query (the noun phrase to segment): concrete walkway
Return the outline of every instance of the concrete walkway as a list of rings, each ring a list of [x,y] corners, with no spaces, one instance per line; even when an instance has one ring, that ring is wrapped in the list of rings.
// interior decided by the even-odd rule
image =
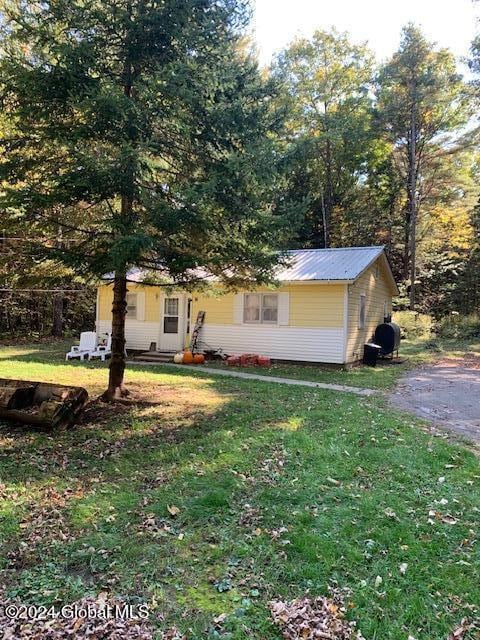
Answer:
[[[377,393],[377,391],[370,389],[337,384],[324,383],[265,375],[248,373],[239,371],[218,369],[199,365],[179,365],[171,363],[153,362],[142,362],[137,360],[131,363],[143,366],[161,366],[173,368],[180,370],[191,370],[196,372],[229,377],[273,383],[301,386],[313,388],[320,388],[334,391],[352,393],[361,396],[371,396]]]

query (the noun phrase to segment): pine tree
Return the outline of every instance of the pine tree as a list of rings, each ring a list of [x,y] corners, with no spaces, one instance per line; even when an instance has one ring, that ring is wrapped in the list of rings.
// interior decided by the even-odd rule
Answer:
[[[278,253],[280,218],[272,204],[275,157],[268,134],[278,121],[271,107],[271,86],[261,81],[255,62],[239,41],[248,16],[243,0],[54,0],[49,2],[13,0],[5,5],[2,37],[1,100],[9,121],[1,136],[0,180],[6,181],[0,204],[2,210],[45,231],[62,228],[62,247],[44,247],[42,255],[57,258],[83,276],[111,275],[113,286],[112,355],[106,400],[124,396],[126,294],[129,270],[134,266],[155,274],[156,281],[187,287],[200,286],[209,276],[228,287],[269,281]]]

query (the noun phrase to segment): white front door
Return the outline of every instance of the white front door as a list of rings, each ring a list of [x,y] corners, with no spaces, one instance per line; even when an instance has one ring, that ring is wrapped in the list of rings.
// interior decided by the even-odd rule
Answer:
[[[185,296],[180,294],[173,294],[170,296],[162,296],[160,302],[161,306],[160,313],[160,327],[159,344],[158,349],[161,351],[173,351],[182,349],[184,340],[185,328]]]

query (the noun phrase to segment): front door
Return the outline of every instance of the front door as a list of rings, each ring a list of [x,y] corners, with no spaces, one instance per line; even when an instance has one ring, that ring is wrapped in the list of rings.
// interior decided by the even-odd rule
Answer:
[[[161,351],[175,351],[183,348],[184,336],[184,330],[185,296],[181,295],[173,295],[161,297],[159,349]]]

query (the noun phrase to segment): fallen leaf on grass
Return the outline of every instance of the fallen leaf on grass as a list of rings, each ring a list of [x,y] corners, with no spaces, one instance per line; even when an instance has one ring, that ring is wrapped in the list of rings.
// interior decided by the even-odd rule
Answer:
[[[115,607],[120,607],[122,611],[129,604],[118,599],[108,599],[108,594],[102,593],[96,597],[88,596],[71,604],[72,616],[59,616],[55,618],[37,618],[33,627],[32,621],[21,618],[9,618],[3,613],[8,605],[15,605],[18,610],[19,602],[0,596],[0,628],[3,632],[2,639],[7,640],[17,640],[21,639],[38,640],[42,639],[57,640],[63,640],[69,638],[86,638],[108,640],[149,640],[153,637],[154,631],[150,624],[133,610],[133,617],[114,616]],[[161,636],[170,640],[182,640],[183,636],[178,635]],[[98,613],[87,617],[82,614],[90,608]],[[106,613],[106,606],[111,607],[110,614]]]
[[[447,514],[447,515],[442,516],[441,519],[442,522],[447,524],[454,525],[457,523],[457,520],[453,517]]]
[[[473,629],[478,629],[475,624],[470,624],[466,618],[461,620],[460,626],[453,631],[449,634],[447,640],[463,640],[466,636],[467,632]]]
[[[271,601],[269,605],[273,621],[281,629],[284,640],[313,640],[317,639],[330,640],[363,640],[361,633],[357,631],[355,622],[351,622],[344,619],[345,607],[343,602],[334,596],[333,598],[321,597],[314,598],[304,597],[289,602],[279,601]]]
[[[329,477],[327,477],[327,481],[332,484],[336,486],[340,486],[341,484],[341,482],[333,478]]]
[[[167,505],[167,509],[170,514],[175,517],[176,516],[180,513],[180,509],[177,506],[173,505]]]

